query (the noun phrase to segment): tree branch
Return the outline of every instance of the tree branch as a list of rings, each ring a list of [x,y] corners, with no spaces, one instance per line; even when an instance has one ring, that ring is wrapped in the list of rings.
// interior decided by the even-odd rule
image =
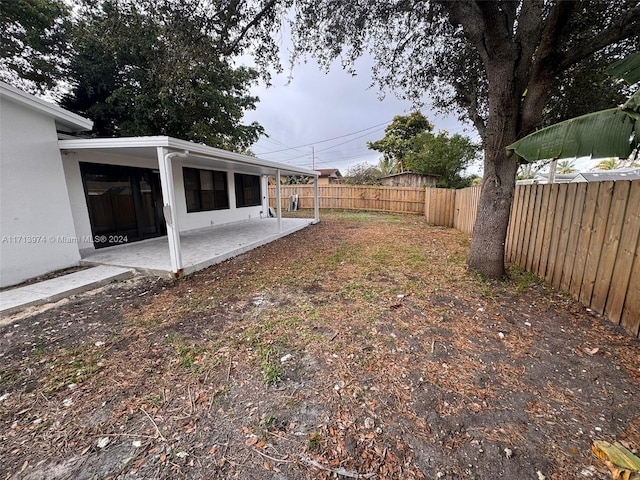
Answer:
[[[471,44],[476,47],[480,56],[485,64],[488,60],[488,54],[487,47],[484,41],[484,34],[485,30],[483,22],[480,19],[482,15],[477,4],[469,1],[452,1],[442,0],[440,3],[441,7],[448,13],[450,23],[455,27],[462,25],[464,35]]]
[[[486,122],[484,118],[480,113],[478,102],[478,95],[474,92],[465,92],[462,96],[467,105],[469,115],[481,138],[484,140],[486,132]]]
[[[558,65],[558,59],[560,55],[560,44],[563,31],[567,25],[577,3],[570,0],[559,0],[552,8],[542,31],[538,47],[535,52],[535,59],[532,64],[532,69],[527,82],[528,91],[523,103],[518,128],[518,136],[524,136],[539,127],[542,122],[542,113],[548,97],[548,92],[553,81],[559,72]],[[519,85],[518,88],[524,91],[525,85]],[[527,77],[522,77],[517,80],[521,82]]]
[[[249,31],[261,21],[271,10],[278,2],[278,0],[269,0],[267,3],[257,15],[248,23],[245,26],[241,31],[238,36],[233,42],[223,53],[225,55],[230,55],[234,53],[236,48]]]
[[[516,69],[516,79],[524,78],[530,70],[534,57],[535,51],[540,41],[544,25],[543,17],[544,0],[532,0],[523,2],[521,11],[518,18],[518,25],[514,40],[519,50],[519,57]],[[524,86],[518,85],[521,94],[524,87]]]
[[[575,47],[563,57],[559,64],[559,70],[561,71],[566,69],[613,43],[638,35],[638,26],[640,23],[640,5],[629,10],[626,14],[604,30],[603,30],[594,37]]]
[[[534,77],[544,70],[553,70],[553,66],[556,62],[559,51],[559,46],[562,36],[562,32],[568,23],[572,13],[577,3],[571,0],[559,0],[553,7],[543,29],[539,45],[536,52],[536,59],[533,73]]]

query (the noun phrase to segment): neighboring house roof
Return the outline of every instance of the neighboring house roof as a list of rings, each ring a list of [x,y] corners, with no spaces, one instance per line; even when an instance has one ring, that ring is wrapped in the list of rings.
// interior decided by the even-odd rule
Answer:
[[[410,175],[416,175],[426,177],[439,177],[439,175],[425,174],[424,174],[408,171],[400,173],[384,176],[380,178],[390,178],[399,176]]]
[[[587,172],[578,174],[577,177],[582,177],[574,179],[580,182],[580,180],[588,182],[605,181],[628,180],[635,180],[640,179],[640,169],[634,169],[628,170],[616,170],[597,172]]]
[[[46,116],[53,118],[55,122],[57,130],[68,132],[74,132],[87,131],[93,129],[93,121],[66,110],[58,106],[43,100],[25,92],[17,88],[0,81],[0,99],[4,100],[6,99],[20,104],[28,109],[36,111]]]
[[[555,183],[568,183],[575,179],[578,175],[578,173],[565,173],[567,174],[556,173],[555,176]]]
[[[187,152],[190,164],[206,166],[212,168],[225,169],[233,165],[237,171],[241,171],[245,173],[261,175],[275,175],[279,170],[281,175],[295,175],[318,176],[318,172],[286,164],[263,160],[259,158],[228,151],[166,136],[148,136],[144,137],[99,138],[81,139],[62,139],[58,141],[60,149],[64,151],[85,150],[142,158],[158,159],[158,148],[163,148],[170,152]]]
[[[549,183],[547,175],[541,175],[537,174],[534,179],[529,179],[517,180],[516,185],[540,184],[545,184]],[[554,183],[569,183],[573,181],[577,177],[578,173],[562,174],[557,174],[555,175],[555,179]]]
[[[338,169],[317,169],[316,172],[318,172],[320,177],[340,178],[343,176],[342,175]]]

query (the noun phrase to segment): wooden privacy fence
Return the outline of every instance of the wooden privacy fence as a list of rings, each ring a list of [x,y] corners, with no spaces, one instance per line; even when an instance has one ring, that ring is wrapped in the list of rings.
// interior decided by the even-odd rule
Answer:
[[[640,336],[640,180],[629,181],[534,185],[516,185],[506,244],[506,259],[521,266],[552,284],[555,288],[569,292],[576,300],[622,326],[634,336]],[[319,208],[347,209],[420,214],[424,214],[430,224],[452,227],[472,235],[481,191],[480,186],[457,190],[434,188],[381,187],[341,185],[319,186]],[[299,194],[299,208],[314,208],[314,187],[309,185],[291,185],[281,187],[282,207],[288,208],[290,194]],[[269,188],[270,205],[275,207],[275,186]]]
[[[319,208],[333,209],[362,210],[417,214],[424,215],[425,201],[425,189],[408,187],[364,186],[340,185],[319,186]],[[289,205],[289,196],[297,194],[299,197],[299,209],[314,208],[314,185],[287,185],[281,187],[281,208],[286,209]],[[275,186],[269,186],[269,206],[276,208],[276,191]]]
[[[455,191],[454,228],[469,234],[472,234],[476,218],[479,200],[482,187],[479,185],[473,187],[457,190]]]
[[[455,211],[455,201],[456,191],[451,189],[439,188],[428,188],[425,192],[424,214],[428,222],[433,225],[452,227],[454,226]]]
[[[623,327],[634,336],[640,336],[640,181],[607,182],[533,185],[516,185],[506,242],[506,260],[519,265],[550,283],[556,288],[570,293],[573,298]],[[469,233],[473,231],[481,188],[472,187],[455,192],[454,228]]]
[[[568,292],[584,305],[618,323],[633,335],[640,336],[640,181],[603,182],[516,186],[506,245],[506,259],[521,266],[549,282],[556,288]]]
[[[480,185],[456,190],[440,188],[430,188],[425,191],[425,215],[428,222],[433,225],[452,227],[469,234],[473,232],[481,189]]]

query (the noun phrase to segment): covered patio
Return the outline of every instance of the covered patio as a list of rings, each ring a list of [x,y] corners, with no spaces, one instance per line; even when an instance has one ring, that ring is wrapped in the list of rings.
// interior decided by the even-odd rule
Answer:
[[[93,243],[79,245],[83,264],[106,265],[134,268],[140,271],[176,277],[204,268],[287,235],[319,221],[318,196],[318,172],[291,165],[282,164],[165,136],[150,137],[75,139],[61,139],[58,144],[65,158],[67,182],[73,206],[89,202],[92,193],[82,186],[80,165],[108,164],[128,168],[146,168],[149,175],[157,175],[161,192],[160,200],[146,203],[153,204],[160,222],[166,226],[166,235],[155,230],[155,238],[139,239],[120,245],[95,248]],[[280,185],[282,176],[312,176],[315,181],[315,205],[312,219],[282,218]],[[186,182],[184,178],[185,168],[197,173],[213,171],[223,175],[223,205],[190,210],[185,201]],[[94,220],[84,209],[76,208],[74,218],[78,238],[106,238],[105,234],[95,229]],[[242,198],[247,191],[246,184],[236,185],[236,179],[245,175],[257,180],[255,194],[249,188],[250,202]],[[276,208],[274,213],[269,207],[267,180],[269,176],[274,177],[276,186]]]
[[[182,256],[182,273],[187,274],[206,268],[295,232],[315,223],[314,219],[282,218],[280,230],[277,218],[263,218],[212,227],[180,234],[180,240]],[[106,265],[131,268],[141,272],[163,276],[173,276],[168,240],[165,236],[143,241],[100,249],[84,257],[81,263],[87,265]]]

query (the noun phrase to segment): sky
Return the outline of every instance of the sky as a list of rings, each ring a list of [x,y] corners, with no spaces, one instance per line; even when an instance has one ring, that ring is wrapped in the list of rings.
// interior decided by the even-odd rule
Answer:
[[[250,149],[260,158],[311,169],[338,168],[344,176],[353,165],[364,163],[377,165],[381,153],[367,149],[366,142],[380,140],[384,135],[384,129],[396,115],[406,115],[414,111],[411,102],[397,98],[393,92],[387,91],[382,99],[377,86],[371,87],[371,70],[373,59],[365,54],[355,65],[357,75],[353,76],[342,68],[336,61],[327,73],[312,59],[280,74],[272,73],[272,85],[268,87],[262,81],[252,88],[252,93],[260,98],[256,110],[245,112],[245,123],[256,121],[265,128],[265,134]],[[429,98],[425,95],[421,112],[435,125],[435,131],[445,130],[451,134],[459,133],[470,137],[480,144],[480,138],[475,128],[469,123],[461,123],[455,115],[442,115],[429,106]],[[599,160],[580,158],[572,161],[576,171],[593,171]],[[482,175],[482,163],[480,159],[466,170],[466,174]],[[283,66],[288,63],[283,58]]]
[[[356,77],[345,71],[337,63],[326,73],[311,59],[293,68],[291,81],[287,70],[281,75],[273,75],[272,86],[266,87],[263,82],[251,89],[260,99],[256,110],[245,112],[245,122],[257,121],[263,126],[268,137],[263,136],[251,149],[259,158],[313,169],[312,145],[315,151],[315,169],[338,168],[344,176],[350,166],[361,163],[377,164],[381,153],[367,149],[365,142],[379,140],[384,136],[384,129],[396,115],[407,115],[413,110],[411,102],[399,99],[391,92],[387,92],[382,101],[377,87],[371,87],[371,58],[363,58],[356,65]],[[474,128],[459,122],[455,116],[438,115],[426,106],[420,110],[435,126],[435,130],[446,130],[451,134],[460,133],[476,138],[477,134]]]

